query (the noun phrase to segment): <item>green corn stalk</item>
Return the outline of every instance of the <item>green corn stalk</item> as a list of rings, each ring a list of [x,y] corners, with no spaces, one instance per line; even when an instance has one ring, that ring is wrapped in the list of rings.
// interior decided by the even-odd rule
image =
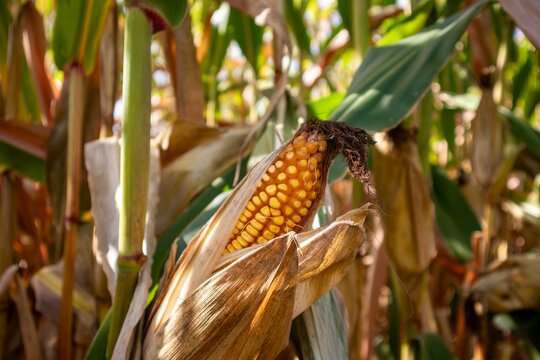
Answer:
[[[118,250],[119,248],[117,283],[112,309],[111,327],[109,333],[107,349],[107,358],[111,357],[120,331],[132,299],[140,271],[145,259],[142,249],[144,234],[148,192],[148,179],[150,140],[150,112],[151,108],[150,95],[151,86],[150,47],[152,31],[152,26],[142,11],[136,8],[128,8],[126,17],[123,84],[124,113],[121,155],[121,170],[120,181],[122,194],[121,200]]]

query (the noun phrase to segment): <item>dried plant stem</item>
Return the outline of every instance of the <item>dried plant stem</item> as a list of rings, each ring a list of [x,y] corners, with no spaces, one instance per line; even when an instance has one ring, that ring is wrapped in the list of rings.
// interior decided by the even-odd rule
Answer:
[[[77,234],[80,208],[80,196],[82,141],[82,129],[84,102],[84,76],[82,68],[74,65],[69,72],[69,104],[68,127],[66,191],[65,226],[64,251],[64,276],[63,280],[59,332],[59,359],[71,359],[72,345],[72,331],[73,323],[72,300],[73,296]]]
[[[126,19],[123,85],[124,112],[122,146],[121,151],[121,168],[120,183],[122,191],[119,226],[119,248],[117,283],[112,308],[112,316],[107,348],[107,358],[111,357],[120,331],[133,296],[140,270],[145,259],[142,249],[144,235],[148,193],[148,178],[150,142],[150,98],[151,82],[150,47],[152,30],[150,22],[142,11],[136,8],[128,8]]]
[[[3,172],[0,187],[1,190],[0,199],[0,274],[3,274],[6,269],[12,264],[12,244],[15,233],[16,219],[15,197],[13,185],[9,173]],[[7,314],[9,297],[7,293],[0,297],[0,360],[4,352],[7,331],[6,327],[7,323]]]

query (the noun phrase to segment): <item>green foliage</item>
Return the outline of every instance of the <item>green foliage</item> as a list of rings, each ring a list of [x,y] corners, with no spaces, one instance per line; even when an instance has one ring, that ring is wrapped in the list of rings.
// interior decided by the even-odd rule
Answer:
[[[57,67],[62,70],[71,63],[76,62],[83,64],[85,72],[88,74],[92,72],[94,65],[100,37],[108,11],[110,5],[112,0],[75,1],[69,0],[59,0],[57,3],[57,13],[53,31],[53,38],[52,43],[55,62]]]
[[[391,45],[372,49],[368,53],[350,85],[347,96],[333,114],[332,118],[369,131],[379,131],[395,127],[411,109],[424,94],[437,74],[453,52],[455,43],[459,40],[471,20],[487,2],[481,1],[462,12],[413,36]]]
[[[431,169],[433,185],[433,201],[435,205],[437,223],[445,241],[454,256],[462,262],[466,262],[470,260],[472,256],[472,251],[470,241],[472,233],[481,229],[475,215],[457,186],[451,181],[446,176],[441,168],[434,166]]]

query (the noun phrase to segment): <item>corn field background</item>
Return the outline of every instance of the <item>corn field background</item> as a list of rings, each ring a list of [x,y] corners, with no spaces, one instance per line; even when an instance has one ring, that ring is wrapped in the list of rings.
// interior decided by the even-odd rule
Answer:
[[[0,359],[540,359],[540,106],[540,3],[536,0],[190,0],[84,1],[62,0],[0,0]]]

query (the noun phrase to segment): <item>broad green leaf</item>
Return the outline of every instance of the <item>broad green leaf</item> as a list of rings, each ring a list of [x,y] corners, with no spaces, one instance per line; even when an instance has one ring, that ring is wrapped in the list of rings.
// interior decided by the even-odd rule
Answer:
[[[317,118],[324,119],[328,119],[333,112],[340,103],[344,98],[345,94],[337,92],[326,97],[316,100],[307,103],[307,108],[309,115]]]
[[[180,24],[184,17],[186,13],[187,7],[187,0],[143,0],[144,6],[146,8],[150,8],[154,12],[158,14],[162,19],[166,21],[168,26],[157,26],[157,30],[162,30],[169,26],[175,27]],[[154,28],[156,29],[156,24],[154,24]]]
[[[56,65],[59,69],[63,69],[72,62],[77,62],[83,66],[86,74],[92,72],[101,35],[110,4],[113,0],[74,1],[72,0],[57,0],[56,18],[53,29],[53,33],[52,46]]]
[[[509,123],[512,134],[519,140],[525,143],[530,150],[537,156],[540,158],[540,132],[531,127],[528,123],[520,119],[511,111],[503,107],[499,107],[499,112]]]
[[[29,154],[6,143],[0,141],[0,167],[4,167],[20,174],[35,181],[44,183],[45,179],[45,164],[44,160]]]
[[[424,94],[437,74],[448,60],[454,50],[454,46],[464,33],[473,17],[483,8],[488,1],[484,0],[476,3],[467,9],[435,25],[416,35],[412,36],[392,45],[371,49],[362,63],[350,85],[347,96],[334,113],[332,118],[369,131],[379,131],[394,127],[406,116],[415,104]]]
[[[307,54],[310,54],[310,41],[305,24],[303,18],[302,1],[296,0],[285,0],[285,14],[287,22],[292,31],[297,43],[300,50]]]
[[[414,359],[419,360],[453,360],[454,357],[443,341],[440,338],[437,334],[431,333],[427,333],[421,335],[417,337],[413,340]]]
[[[263,28],[255,24],[254,19],[246,15],[231,7],[230,20],[230,24],[232,25],[234,38],[238,43],[244,55],[255,70],[258,74],[258,56],[261,50],[262,42]]]
[[[452,254],[461,262],[466,262],[472,258],[472,251],[470,241],[472,232],[482,230],[474,213],[456,185],[446,177],[442,169],[436,166],[432,166],[431,170],[432,174],[433,188],[433,201],[435,206],[436,220],[445,241]]]
[[[10,20],[10,13],[5,0],[0,3],[0,74],[5,78],[5,70],[7,59],[8,40],[8,36]]]

